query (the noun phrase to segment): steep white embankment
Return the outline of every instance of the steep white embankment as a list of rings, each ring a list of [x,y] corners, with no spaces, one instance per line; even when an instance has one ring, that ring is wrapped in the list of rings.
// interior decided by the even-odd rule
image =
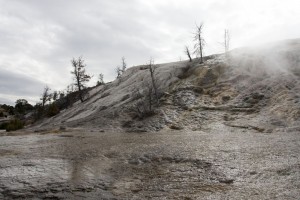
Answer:
[[[228,56],[222,55],[207,57],[204,64],[200,64],[197,59],[190,63],[186,61],[156,65],[155,76],[157,80],[157,84],[162,92],[165,92],[161,100],[161,105],[154,116],[142,120],[132,119],[129,111],[135,104],[136,98],[133,92],[147,90],[147,85],[151,84],[150,73],[146,65],[129,68],[120,78],[103,86],[97,87],[90,91],[89,98],[83,103],[77,102],[70,108],[63,111],[58,115],[43,122],[39,127],[64,125],[71,126],[80,126],[94,128],[123,128],[136,131],[159,130],[163,128],[176,128],[205,129],[212,128],[220,123],[227,126],[246,128],[251,127],[260,131],[269,131],[276,128],[285,127],[300,127],[299,121],[300,115],[300,39],[268,44],[258,47],[236,49],[230,52]]]
[[[78,101],[71,108],[64,110],[56,116],[48,119],[39,125],[39,127],[53,125],[57,125],[74,122],[75,127],[77,122],[85,122],[89,117],[94,116],[93,118],[100,118],[104,116],[102,114],[105,110],[105,113],[113,112],[114,115],[122,110],[120,109],[131,103],[133,96],[133,92],[138,90],[141,92],[145,89],[147,85],[151,83],[150,73],[147,65],[130,67],[119,79],[105,85],[96,87],[89,92],[89,97],[86,101],[82,103]],[[183,68],[186,68],[187,62],[183,61],[179,62],[155,65],[155,74],[157,85],[161,91],[167,91],[170,85],[179,80],[178,76],[182,73]]]

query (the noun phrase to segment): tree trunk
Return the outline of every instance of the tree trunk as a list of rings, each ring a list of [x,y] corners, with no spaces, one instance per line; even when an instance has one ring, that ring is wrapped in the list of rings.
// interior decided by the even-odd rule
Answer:
[[[81,88],[79,77],[79,74],[77,77],[77,83],[79,95],[79,97],[82,103],[84,101]]]
[[[152,83],[154,90],[155,95],[157,104],[159,104],[158,92],[157,89],[154,77],[154,68],[153,70],[151,62],[149,68],[151,75]]]
[[[190,51],[187,45],[186,47],[186,53],[189,59],[189,62],[192,62],[192,59],[190,53]]]
[[[199,44],[200,58],[200,63],[203,63],[203,56],[202,51],[202,47],[201,34],[199,34],[198,38],[199,36]]]

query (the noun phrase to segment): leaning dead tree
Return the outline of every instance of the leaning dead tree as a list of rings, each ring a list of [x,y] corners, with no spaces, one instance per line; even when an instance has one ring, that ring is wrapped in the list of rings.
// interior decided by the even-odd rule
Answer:
[[[192,62],[192,60],[189,48],[188,46],[185,46],[185,53],[188,57],[189,58],[189,62]]]
[[[74,75],[74,79],[75,83],[74,84],[77,88],[79,95],[79,97],[82,103],[84,100],[85,93],[84,91],[85,87],[85,83],[89,81],[91,78],[91,76],[87,74],[86,73],[85,69],[86,65],[84,64],[84,60],[80,57],[77,59],[73,58],[71,61],[73,68],[72,72],[70,73]]]
[[[194,54],[196,54],[196,56],[200,56],[200,63],[203,63],[203,49],[205,44],[205,40],[203,38],[202,29],[203,31],[204,24],[202,23],[198,26],[197,24],[196,27],[196,32],[194,34],[194,39],[195,43],[194,48]]]

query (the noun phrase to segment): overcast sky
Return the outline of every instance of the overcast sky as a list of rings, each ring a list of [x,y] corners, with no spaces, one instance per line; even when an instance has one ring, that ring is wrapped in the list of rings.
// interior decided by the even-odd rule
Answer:
[[[205,0],[91,0],[87,1],[81,0],[0,0],[0,104],[7,103],[14,105],[15,99],[24,98],[35,104],[38,100],[46,84],[53,90],[62,90],[73,81],[70,72],[72,68],[70,60],[74,57],[82,56],[86,63],[88,73],[95,75],[90,84],[94,86],[99,73],[103,73],[106,81],[113,80],[116,75],[114,69],[120,64],[122,55],[126,58],[128,66],[132,66],[147,63],[150,57],[154,57],[155,63],[176,61],[186,58],[183,52],[185,44],[192,47],[192,35],[196,23],[204,22],[204,37],[207,43],[204,54],[220,53],[222,49],[221,44],[225,27],[230,30],[232,48],[292,38],[300,38],[300,0],[294,0]]]

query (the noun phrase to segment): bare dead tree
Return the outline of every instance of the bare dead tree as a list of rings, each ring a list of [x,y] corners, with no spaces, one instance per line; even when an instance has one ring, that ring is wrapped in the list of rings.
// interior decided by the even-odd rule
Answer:
[[[153,106],[152,108],[153,104],[153,95],[154,89],[153,85],[148,83],[146,86],[146,94],[148,101],[148,108],[151,113],[153,110]]]
[[[159,100],[158,89],[157,87],[154,73],[156,68],[155,68],[154,64],[154,60],[151,58],[149,62],[149,65],[148,65],[151,77],[152,85],[154,92],[156,100],[156,103],[159,104]]]
[[[132,95],[133,99],[137,100],[134,104],[134,106],[129,109],[135,113],[135,118],[136,116],[140,119],[153,115],[155,113],[154,110],[154,91],[152,83],[152,81],[147,81],[142,84],[143,91],[136,88],[133,90],[133,94]]]
[[[133,89],[132,98],[135,102],[131,108],[129,109],[135,113],[135,118],[136,116],[140,119],[151,116],[151,115],[155,114],[155,112],[154,108],[159,105],[159,95],[160,93],[158,89],[156,80],[155,75],[155,68],[153,59],[151,58],[149,63],[147,66],[148,70],[149,68],[150,75],[150,79],[145,79],[143,82],[141,87]]]
[[[194,48],[194,54],[196,54],[196,56],[200,56],[200,63],[203,63],[203,49],[205,44],[205,40],[203,39],[203,35],[202,33],[204,25],[202,22],[199,26],[197,24],[196,27],[196,32],[194,34],[194,39],[195,43]]]
[[[42,108],[44,109],[45,106],[47,102],[51,100],[52,96],[51,97],[50,91],[51,89],[46,85],[44,88],[44,90],[42,94],[42,97],[40,99],[42,102]]]
[[[230,37],[229,30],[227,29],[225,29],[224,34],[224,47],[225,53],[227,56],[230,46]]]
[[[121,67],[119,66],[118,65],[115,69],[116,74],[117,72],[117,78],[120,78],[122,74],[126,71],[127,65],[126,60],[125,62],[125,57],[122,57],[121,60]]]
[[[127,67],[127,64],[125,60],[125,59],[124,55],[121,59],[122,61],[122,73],[124,73]]]
[[[75,83],[74,84],[77,88],[79,95],[79,97],[82,103],[84,101],[84,97],[85,95],[83,90],[85,89],[85,83],[88,82],[91,78],[91,76],[87,74],[86,73],[85,69],[86,65],[85,66],[84,61],[80,56],[78,59],[74,59],[74,57],[71,61],[73,68],[72,72],[70,73],[74,75],[74,79]]]
[[[189,48],[188,46],[185,46],[185,52],[189,59],[189,62],[192,62],[192,60]]]

